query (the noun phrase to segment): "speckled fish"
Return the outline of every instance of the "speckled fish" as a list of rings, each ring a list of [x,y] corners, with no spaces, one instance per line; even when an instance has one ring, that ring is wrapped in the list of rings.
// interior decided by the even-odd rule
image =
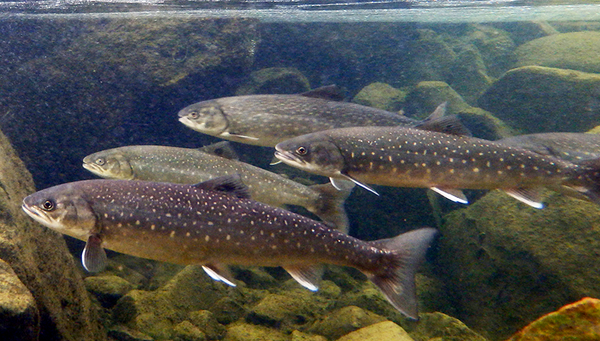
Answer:
[[[552,157],[486,140],[409,128],[389,127],[361,127],[336,129],[304,135],[281,143],[276,146],[276,157],[289,165],[317,174],[328,176],[335,183],[336,179],[352,180],[359,185],[376,193],[368,184],[401,187],[422,187],[429,188],[456,202],[465,203],[469,202],[460,189],[500,189],[519,200],[536,208],[543,208],[537,188],[545,186],[556,188],[568,186],[598,203],[599,164],[597,160],[576,164]]]
[[[521,135],[506,138],[495,141],[503,144],[530,150],[543,155],[548,155],[571,161],[575,161],[590,160],[600,158],[600,134],[580,133],[568,133],[557,132],[553,133],[542,133]]]
[[[233,141],[254,145],[272,147],[278,143],[293,137],[317,131],[343,127],[364,126],[415,126],[434,119],[444,112],[436,113],[426,121],[418,121],[392,112],[347,102],[331,100],[329,86],[298,95],[254,95],[227,97],[199,102],[186,107],[179,112],[179,121],[190,128],[202,133]]]
[[[273,206],[292,205],[301,206],[342,231],[348,231],[348,221],[344,208],[344,201],[349,195],[354,184],[346,185],[342,191],[338,191],[330,184],[306,186],[273,173],[246,163],[218,156],[213,154],[237,156],[226,141],[199,149],[195,149],[147,145],[129,146],[105,150],[86,156],[83,160],[83,167],[95,174],[104,178],[194,184],[221,176],[240,174],[253,199]],[[208,148],[213,150],[209,153],[205,152]]]
[[[63,184],[34,193],[23,200],[23,210],[35,220],[64,234],[86,241],[82,257],[83,263],[87,270],[98,271],[107,263],[104,248],[139,257],[180,264],[199,264],[212,278],[232,285],[236,285],[226,265],[282,266],[301,284],[311,290],[317,290],[319,277],[318,264],[325,263],[355,267],[364,273],[384,294],[394,307],[410,317],[417,318],[414,275],[435,233],[435,229],[427,228],[415,230],[390,239],[368,242],[359,240],[300,215],[248,199],[248,193],[238,177],[222,177],[195,185],[119,180],[89,180]]]

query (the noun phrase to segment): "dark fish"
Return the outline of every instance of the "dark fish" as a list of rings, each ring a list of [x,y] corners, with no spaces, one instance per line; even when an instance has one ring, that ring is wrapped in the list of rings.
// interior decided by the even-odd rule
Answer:
[[[392,305],[411,318],[417,318],[414,275],[435,233],[435,229],[423,228],[390,239],[368,242],[359,240],[300,215],[248,199],[247,190],[238,177],[222,177],[195,185],[117,180],[92,180],[69,183],[42,190],[25,198],[22,207],[33,219],[64,234],[87,241],[82,257],[83,263],[88,270],[95,271],[102,269],[107,259],[103,248],[140,257],[180,264],[200,264],[212,278],[235,286],[226,264],[269,266],[282,266],[302,285],[313,291],[318,289],[318,272],[315,266],[324,263],[355,267],[364,273],[381,290]]]
[[[227,97],[195,103],[179,111],[179,121],[194,130],[210,135],[233,141],[254,145],[273,147],[278,143],[293,137],[317,131],[343,127],[364,126],[416,126],[435,119],[442,115],[444,111],[438,112],[427,120],[419,121],[392,112],[347,102],[331,100],[330,87],[316,89],[310,92],[298,95],[254,95]]]
[[[239,174],[247,186],[253,199],[273,206],[294,205],[302,206],[342,231],[348,231],[348,221],[344,208],[344,202],[354,186],[353,182],[346,185],[342,191],[338,191],[330,184],[307,186],[246,163],[218,156],[213,154],[237,156],[226,141],[196,149],[149,145],[129,146],[105,150],[86,156],[83,161],[83,167],[95,174],[104,178],[194,184],[221,176]],[[210,148],[210,153],[205,152]]]
[[[552,156],[571,161],[577,161],[590,160],[600,158],[600,134],[580,133],[562,133],[544,133],[520,135],[506,138],[495,141],[503,144],[530,150],[539,154]]]
[[[545,186],[560,188],[567,185],[598,203],[599,160],[593,160],[579,164],[486,140],[402,127],[363,127],[337,129],[309,134],[285,141],[276,146],[276,157],[290,165],[314,173],[330,177],[335,186],[336,179],[352,180],[359,185],[376,193],[367,184],[374,184],[399,187],[423,187],[430,188],[455,202],[468,203],[461,189],[501,189],[522,202],[537,208],[542,208],[537,188]]]

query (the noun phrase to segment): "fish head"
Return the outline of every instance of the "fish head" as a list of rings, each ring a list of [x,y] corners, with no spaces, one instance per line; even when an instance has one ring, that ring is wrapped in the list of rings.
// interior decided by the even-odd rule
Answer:
[[[32,218],[43,225],[62,233],[86,241],[88,237],[94,230],[96,223],[96,217],[93,210],[80,191],[71,184],[63,184],[39,191],[30,195],[23,199],[22,209]]]
[[[282,142],[276,145],[275,157],[288,165],[316,174],[331,177],[339,175],[345,166],[344,158],[337,145],[324,134],[320,133],[313,133],[296,137]]]
[[[216,136],[224,133],[229,125],[228,119],[226,115],[222,110],[218,102],[214,100],[210,100],[193,104],[181,110],[178,115],[181,123],[194,130],[210,135]]]
[[[134,173],[132,165],[126,156],[116,148],[107,150],[88,155],[83,160],[83,167],[94,174],[104,178],[130,180],[134,179]]]

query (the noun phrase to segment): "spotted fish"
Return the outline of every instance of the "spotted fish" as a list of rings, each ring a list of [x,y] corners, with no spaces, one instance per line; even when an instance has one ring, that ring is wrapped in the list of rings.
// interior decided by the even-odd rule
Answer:
[[[336,129],[304,135],[281,143],[276,146],[276,157],[285,163],[313,173],[330,177],[333,183],[338,179],[351,180],[363,187],[376,193],[368,184],[401,187],[421,187],[430,188],[455,202],[469,203],[460,189],[501,189],[522,202],[537,208],[543,208],[537,188],[545,186],[560,189],[566,185],[596,202],[600,202],[598,195],[600,161],[594,160],[576,164],[550,156],[545,156],[526,150],[476,138],[402,127],[363,127]]]
[[[539,154],[554,156],[565,160],[572,161],[590,160],[600,158],[600,134],[580,133],[572,133],[554,132],[552,133],[542,133],[521,135],[506,138],[495,141],[503,144],[525,149],[531,150]]]
[[[63,184],[34,193],[23,200],[23,209],[30,217],[44,225],[67,235],[86,241],[86,245],[82,255],[83,264],[89,271],[97,271],[103,268],[106,262],[105,248],[134,256],[179,264],[200,264],[212,278],[234,286],[235,282],[227,268],[227,264],[268,266],[282,266],[302,285],[313,291],[318,289],[318,264],[325,263],[354,267],[363,272],[383,293],[393,306],[411,318],[418,318],[415,292],[414,275],[435,233],[435,229],[425,228],[412,231],[390,239],[368,242],[359,240],[300,215],[248,199],[248,191],[237,177],[222,177],[194,185],[118,180],[89,180]]]
[[[298,95],[254,95],[227,97],[199,102],[186,107],[179,112],[179,121],[190,128],[203,133],[228,140],[254,145],[272,147],[278,143],[296,136],[328,129],[358,126],[417,126],[424,123],[428,124],[443,115],[443,111],[437,111],[425,121],[419,121],[388,111],[347,102],[332,100],[329,86]]]
[[[320,217],[324,221],[343,231],[348,231],[348,221],[344,208],[344,202],[355,184],[345,185],[343,191],[338,191],[330,184],[307,186],[283,177],[279,175],[243,162],[221,157],[213,154],[237,156],[226,141],[200,148],[195,149],[148,145],[129,146],[105,150],[86,156],[83,160],[83,167],[95,174],[104,178],[194,184],[221,176],[240,174],[243,182],[247,185],[253,199],[273,206],[294,205],[301,206]]]

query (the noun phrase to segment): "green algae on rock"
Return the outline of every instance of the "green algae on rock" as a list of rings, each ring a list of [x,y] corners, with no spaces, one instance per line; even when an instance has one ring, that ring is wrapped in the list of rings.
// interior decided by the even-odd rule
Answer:
[[[445,284],[454,310],[453,315],[481,334],[492,339],[506,338],[524,326],[534,317],[547,313],[582,296],[600,296],[600,290],[597,285],[600,280],[596,265],[600,252],[600,208],[595,204],[567,197],[547,191],[544,195],[545,209],[537,210],[527,207],[498,191],[492,191],[467,208],[447,214],[440,230],[443,237],[439,241],[439,253],[436,259],[438,275]]]
[[[315,322],[308,330],[313,333],[325,336],[329,339],[336,339],[342,336],[359,329],[379,322],[386,321],[386,318],[360,308],[355,306],[348,306],[329,313],[322,319]]]
[[[416,341],[424,341],[440,339],[444,341],[486,341],[486,338],[471,330],[463,323],[457,319],[440,312],[435,312],[433,313],[424,313],[420,315],[420,319],[414,328],[407,330],[412,338]]]
[[[109,308],[115,305],[118,299],[127,294],[130,290],[134,289],[134,285],[122,278],[114,275],[102,276],[91,276],[84,279],[85,286],[88,291],[95,295],[98,300],[105,308]]]
[[[401,327],[390,321],[384,321],[367,326],[340,337],[337,341],[413,341],[409,334]]]
[[[1,315],[0,328],[4,340],[21,340],[26,341],[33,340],[38,340],[40,315],[34,297],[26,286],[22,283],[9,264],[0,259],[0,317]]]
[[[600,106],[598,106],[598,93],[600,93],[600,75],[571,70],[536,66],[524,66],[509,71],[489,88],[478,100],[479,105],[484,109],[489,111],[515,129],[523,133],[535,133],[553,131],[584,132],[596,126],[600,115]]]
[[[517,61],[514,66],[518,67],[532,65],[575,70],[592,73],[600,73],[600,60],[598,57],[600,54],[600,32],[588,31],[575,32],[555,34],[533,40],[518,47],[515,52]]]
[[[236,90],[235,96],[261,94],[296,94],[305,92],[310,90],[310,85],[308,80],[297,68],[272,67],[255,71],[250,74],[249,79],[246,83]]]
[[[385,83],[376,82],[368,85],[363,88],[356,94],[352,100],[352,102],[359,104],[393,112],[399,112],[403,107],[407,94],[406,90],[395,88]]]
[[[554,312],[548,314],[541,317],[507,340],[508,341],[560,341],[564,340],[593,341],[600,339],[600,300],[593,298],[586,297],[574,303],[565,306]]]

